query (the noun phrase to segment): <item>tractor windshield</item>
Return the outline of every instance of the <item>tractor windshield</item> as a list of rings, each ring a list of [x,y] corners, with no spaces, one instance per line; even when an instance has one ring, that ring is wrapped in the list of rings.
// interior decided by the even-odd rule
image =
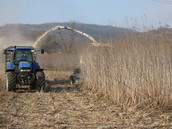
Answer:
[[[19,62],[20,61],[25,61],[32,62],[33,59],[31,50],[25,50],[27,49],[21,50],[23,49],[19,49],[15,51],[15,56],[14,54],[15,61]]]

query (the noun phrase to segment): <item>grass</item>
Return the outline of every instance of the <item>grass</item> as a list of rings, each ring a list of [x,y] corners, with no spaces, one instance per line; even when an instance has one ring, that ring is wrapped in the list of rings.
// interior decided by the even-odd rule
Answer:
[[[115,104],[110,101],[103,95],[96,93],[94,93],[89,90],[84,90],[85,88],[81,87],[81,88],[74,85],[61,84],[56,81],[62,80],[66,80],[70,73],[71,72],[53,71],[45,71],[46,76],[47,84],[50,87],[49,92],[43,93],[45,92],[19,92],[13,93],[15,92],[0,91],[0,128],[51,128],[70,128],[74,129],[97,128],[168,128],[172,127],[172,112],[163,113],[158,110],[146,110],[148,111],[140,110],[133,110],[133,108],[128,108],[127,110],[123,110]]]
[[[138,34],[130,35],[125,38],[116,40],[112,40],[106,45],[101,45],[98,47],[93,47],[83,48],[86,50],[82,54],[84,63],[81,65],[84,77],[85,85],[87,88],[91,89],[97,93],[101,94],[105,96],[111,100],[125,109],[129,107],[138,108],[150,108],[157,109],[163,111],[167,111],[172,109],[172,83],[171,79],[172,75],[172,45],[171,41],[164,36],[156,36],[151,33],[147,34],[141,33],[143,34]]]
[[[122,110],[118,107],[109,101],[105,97],[101,97],[90,92],[82,90],[81,91],[73,90],[75,91],[68,90],[64,90],[56,93],[55,92],[43,93],[22,93],[4,92],[0,92],[1,101],[0,106],[0,123],[0,128],[51,128],[69,128],[74,129],[97,128],[171,128],[171,114],[163,114],[159,112],[151,111],[152,112],[138,111],[134,111],[130,110],[126,111]],[[56,86],[57,90],[61,87]]]

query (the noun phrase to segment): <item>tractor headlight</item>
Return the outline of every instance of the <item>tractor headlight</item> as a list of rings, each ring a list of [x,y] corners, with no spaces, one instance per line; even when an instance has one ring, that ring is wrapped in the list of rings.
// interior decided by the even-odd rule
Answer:
[[[31,72],[31,70],[29,69],[20,69],[20,72]]]

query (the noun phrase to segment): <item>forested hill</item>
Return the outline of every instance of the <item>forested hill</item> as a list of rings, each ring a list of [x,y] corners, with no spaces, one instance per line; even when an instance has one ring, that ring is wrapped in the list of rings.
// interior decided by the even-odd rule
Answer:
[[[9,24],[0,27],[0,37],[7,36],[14,37],[15,35],[18,36],[20,35],[24,36],[25,39],[33,41],[44,32],[49,29],[55,26],[59,25],[72,27],[79,30],[89,34],[95,38],[97,40],[102,39],[106,40],[110,38],[117,38],[125,36],[129,33],[133,31],[130,30],[125,28],[121,28],[107,25],[107,26],[91,24],[75,23],[46,23],[44,24]],[[22,36],[20,40],[24,39],[23,38]]]
[[[11,45],[32,45],[40,35],[41,35],[46,31],[51,28],[58,25],[67,26],[77,29],[81,31],[89,34],[98,41],[105,41],[105,42],[112,38],[113,39],[124,37],[133,32],[132,30],[125,28],[116,27],[107,25],[107,26],[91,24],[75,23],[66,23],[57,23],[34,24],[8,24],[4,26],[0,26],[0,44],[5,47]],[[61,42],[60,35],[59,37],[59,33],[60,31],[61,35],[66,42],[70,40],[68,39],[71,37],[66,37],[71,35],[71,32],[69,31],[60,30],[53,33],[51,34],[55,37],[53,37],[53,43],[55,39],[58,43]],[[161,35],[162,33],[167,35],[171,37],[172,33],[172,29],[168,28],[159,28],[157,29],[152,31],[146,32],[143,33],[150,33],[154,35],[156,36],[154,37]],[[83,36],[77,35],[76,38],[79,41],[83,41]],[[50,36],[49,40],[51,38]],[[50,41],[45,41],[48,42]]]

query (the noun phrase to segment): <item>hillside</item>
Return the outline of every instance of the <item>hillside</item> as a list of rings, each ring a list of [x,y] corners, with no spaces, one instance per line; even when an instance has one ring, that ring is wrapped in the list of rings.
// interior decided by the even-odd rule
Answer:
[[[8,24],[4,26],[0,27],[0,44],[3,44],[4,42],[6,43],[4,44],[13,42],[13,44],[18,44],[26,42],[28,43],[33,42],[44,32],[49,29],[55,26],[59,25],[73,27],[73,26],[75,27],[74,28],[89,34],[93,36],[96,40],[103,39],[103,40],[107,40],[112,37],[113,38],[117,38],[125,36],[129,33],[131,32],[131,30],[124,28],[115,27],[111,26],[104,26],[100,25],[88,24],[77,23],[74,25],[72,23],[46,23],[44,24],[33,25],[27,24]],[[68,35],[69,32],[67,31],[61,31],[63,36]],[[77,37],[80,38],[80,36]]]

